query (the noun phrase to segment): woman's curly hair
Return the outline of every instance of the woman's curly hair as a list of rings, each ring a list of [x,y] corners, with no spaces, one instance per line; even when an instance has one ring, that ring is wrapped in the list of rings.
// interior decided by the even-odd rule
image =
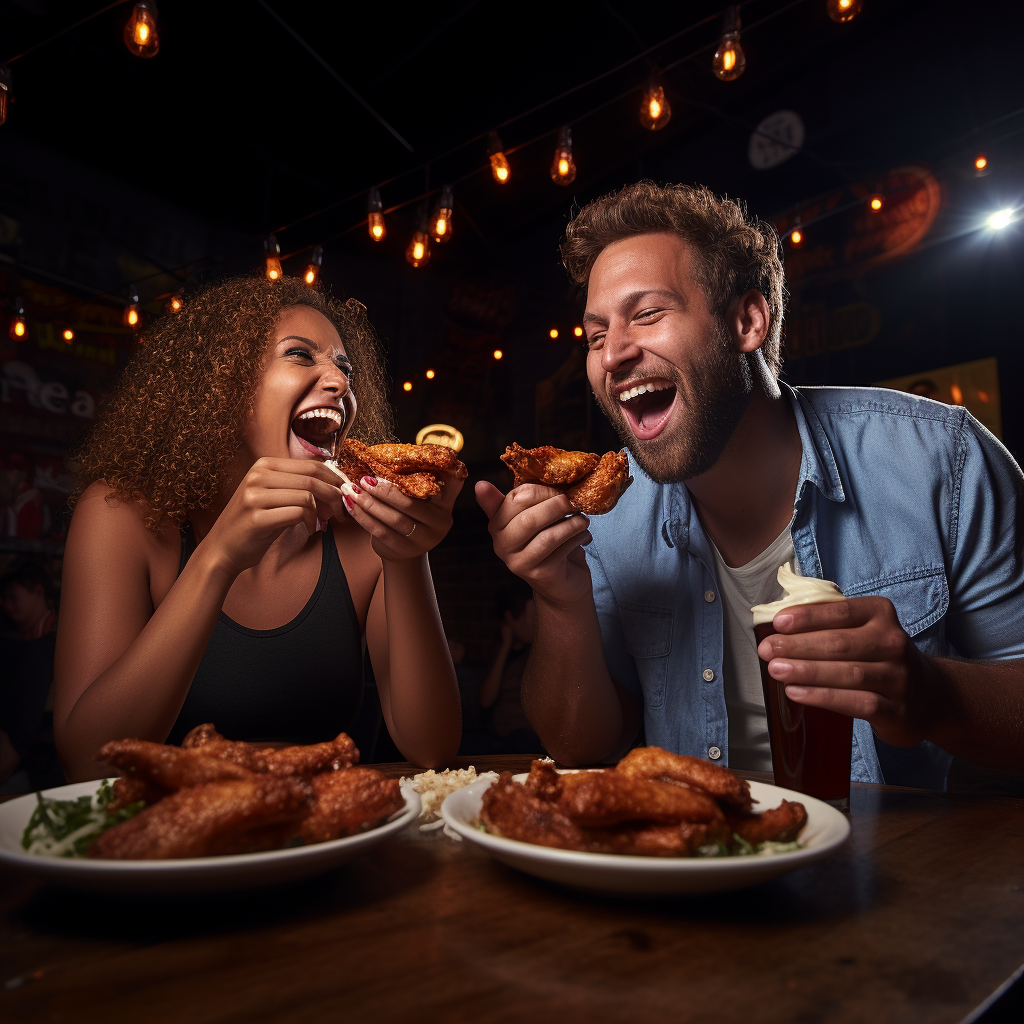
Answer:
[[[225,469],[238,448],[240,430],[251,413],[275,323],[284,309],[305,305],[323,314],[334,325],[353,364],[358,411],[351,435],[372,444],[393,439],[394,429],[382,356],[364,307],[352,298],[343,304],[293,278],[270,282],[261,276],[234,279],[210,285],[188,299],[178,312],[163,316],[142,334],[140,345],[104,403],[97,421],[71,458],[78,482],[69,502],[72,508],[87,486],[102,478],[116,497],[143,505],[145,526],[154,531],[184,524],[191,509],[213,507],[221,491]]]
[[[641,181],[592,201],[569,223],[561,250],[564,265],[572,281],[585,287],[594,264],[603,249],[614,241],[649,233],[674,233],[693,247],[696,275],[712,312],[723,316],[731,301],[751,288],[762,292],[770,311],[769,333],[762,350],[771,372],[777,377],[782,367],[781,334],[786,298],[786,291],[781,244],[773,226],[748,214],[742,203],[717,196],[706,187],[681,185],[659,186],[650,181]]]

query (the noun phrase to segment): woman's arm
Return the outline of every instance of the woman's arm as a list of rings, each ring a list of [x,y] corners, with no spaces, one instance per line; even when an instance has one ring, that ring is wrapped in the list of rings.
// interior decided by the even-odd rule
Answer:
[[[507,622],[503,621],[500,628],[501,636],[501,641],[499,649],[485,679],[480,685],[478,697],[481,707],[489,708],[496,702],[500,693],[503,674],[512,649],[513,639],[512,627]]]

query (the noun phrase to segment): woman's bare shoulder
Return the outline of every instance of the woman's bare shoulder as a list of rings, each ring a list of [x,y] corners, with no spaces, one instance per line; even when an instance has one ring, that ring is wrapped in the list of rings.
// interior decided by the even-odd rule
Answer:
[[[90,484],[78,498],[72,518],[69,534],[69,543],[77,542],[102,546],[115,541],[122,553],[133,552],[152,554],[178,546],[177,531],[170,527],[155,532],[145,526],[145,511],[139,503],[117,495],[105,481],[97,480]]]

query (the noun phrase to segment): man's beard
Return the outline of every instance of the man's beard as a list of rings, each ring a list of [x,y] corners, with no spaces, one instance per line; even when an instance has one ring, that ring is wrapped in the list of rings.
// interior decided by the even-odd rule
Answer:
[[[611,407],[606,393],[599,401],[619,436],[642,470],[657,483],[673,483],[692,479],[711,469],[720,456],[748,405],[755,384],[746,354],[737,351],[724,327],[720,327],[708,350],[692,365],[688,379],[676,368],[666,364],[657,372],[676,383],[676,402],[683,406],[675,413],[676,425],[651,440],[639,440],[630,428],[616,399]]]

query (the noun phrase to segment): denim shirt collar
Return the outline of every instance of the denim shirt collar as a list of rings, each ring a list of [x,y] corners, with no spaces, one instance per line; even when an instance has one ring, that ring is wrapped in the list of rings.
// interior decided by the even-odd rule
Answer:
[[[807,485],[812,484],[831,502],[844,502],[846,498],[836,461],[830,444],[818,417],[810,405],[790,386],[780,381],[779,385],[783,394],[789,401],[793,410],[802,446],[801,462],[795,497],[795,507],[797,511],[804,501]],[[691,547],[691,533],[703,534],[684,483],[662,487],[663,537],[670,545],[685,550]]]

